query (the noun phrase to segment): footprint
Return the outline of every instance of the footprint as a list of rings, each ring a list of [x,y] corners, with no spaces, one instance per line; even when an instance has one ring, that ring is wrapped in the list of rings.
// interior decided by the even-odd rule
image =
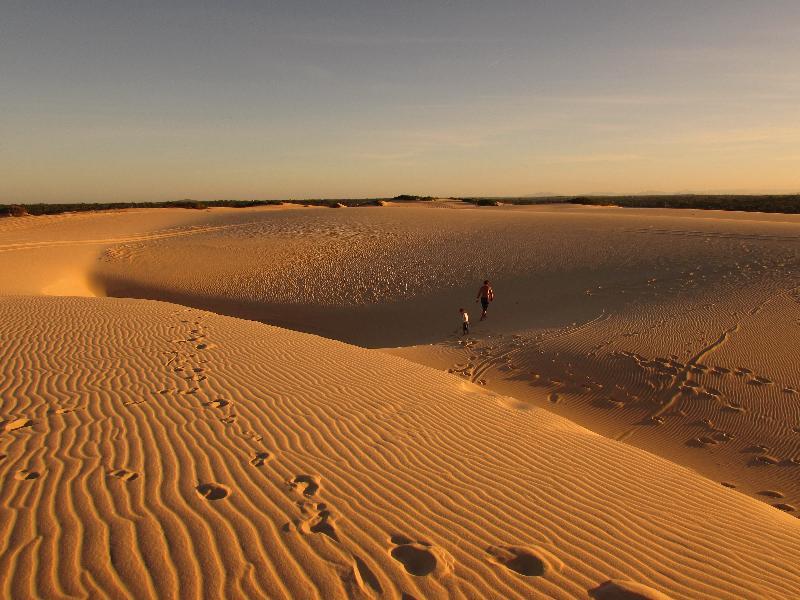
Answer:
[[[303,534],[322,534],[337,542],[341,542],[334,526],[335,519],[325,503],[318,503],[302,501],[297,503],[303,515],[310,515],[285,524],[282,530],[287,531],[296,530]]]
[[[742,453],[765,453],[770,452],[771,448],[765,445],[761,444],[755,444],[742,449]]]
[[[737,487],[736,484],[735,484],[728,482],[721,482],[721,485],[728,488],[734,489]]]
[[[790,504],[782,503],[776,503],[778,504],[773,504],[774,507],[785,512],[795,512],[797,508]]]
[[[231,492],[228,487],[215,483],[206,483],[197,486],[195,489],[201,496],[208,500],[218,500],[226,498]]]
[[[715,394],[710,390],[699,391],[697,395],[699,399],[704,400],[719,400],[719,394]]]
[[[609,580],[595,588],[588,590],[589,596],[596,600],[671,600],[668,596],[654,589],[642,584],[636,582],[625,580]]]
[[[319,478],[315,476],[305,475],[298,475],[288,483],[294,489],[298,489],[305,497],[312,497],[318,492],[320,487]]]
[[[203,403],[203,406],[210,408],[221,408],[226,406],[230,404],[230,402],[226,400],[222,399],[218,399],[216,400],[210,401]]]
[[[774,382],[767,378],[760,376],[756,376],[749,380],[747,384],[754,385],[770,385]]]
[[[33,420],[24,418],[17,419],[6,421],[0,423],[0,431],[7,432],[15,430],[32,426],[35,422]]]
[[[619,401],[612,398],[607,397],[605,398],[599,398],[592,401],[591,404],[596,407],[601,408],[621,408],[625,406],[624,402]]]
[[[353,556],[354,561],[353,570],[354,577],[357,584],[363,591],[367,592],[371,590],[379,595],[383,594],[383,590],[378,579],[375,575],[369,568],[363,560],[356,556]]]
[[[558,403],[560,402],[560,398],[559,394],[555,392],[551,392],[548,396],[548,400],[552,403]]]
[[[492,546],[486,549],[495,562],[521,575],[530,577],[535,576],[543,576],[556,569],[560,570],[562,563],[541,548],[525,547],[496,547]]]
[[[40,477],[40,473],[35,471],[25,470],[20,470],[14,475],[15,479],[20,480],[32,480],[36,479]]]
[[[718,430],[711,433],[710,437],[714,439],[715,441],[720,442],[727,442],[735,438],[735,435],[727,432]]]
[[[708,446],[715,445],[719,442],[709,437],[705,436],[693,438],[686,442],[686,446],[701,448],[707,448]]]
[[[110,472],[108,476],[114,477],[120,479],[124,481],[131,481],[137,479],[139,476],[139,474],[135,472],[124,470],[126,469],[117,469]]]
[[[765,490],[758,492],[758,495],[776,499],[781,499],[785,497],[783,493],[773,490]]]
[[[320,510],[320,512],[308,523],[310,532],[322,534],[327,536],[337,542],[340,541],[333,524],[334,520],[329,510]]]
[[[268,461],[272,460],[273,456],[270,452],[261,452],[257,454],[249,461],[251,465],[259,467],[264,465]]]
[[[437,567],[437,558],[432,549],[432,545],[422,542],[414,542],[403,536],[393,536],[392,542],[398,545],[390,551],[390,555],[396,560],[401,563],[409,574],[420,577],[426,576],[434,572]]]

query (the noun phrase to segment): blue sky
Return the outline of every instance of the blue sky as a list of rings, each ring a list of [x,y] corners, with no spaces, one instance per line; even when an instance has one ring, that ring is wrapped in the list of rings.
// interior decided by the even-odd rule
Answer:
[[[723,0],[506,2],[265,2],[4,1],[0,7],[0,202],[153,200],[183,198],[363,197],[413,193],[443,195],[502,195],[703,191],[799,191],[800,183],[800,2]]]

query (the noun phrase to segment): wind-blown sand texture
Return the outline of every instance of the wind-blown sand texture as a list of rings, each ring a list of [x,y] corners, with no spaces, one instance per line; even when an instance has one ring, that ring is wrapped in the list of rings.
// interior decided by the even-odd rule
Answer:
[[[797,502],[798,421],[796,347],[798,308],[794,295],[800,220],[794,218],[594,209],[448,209],[389,207],[356,209],[158,210],[6,220],[0,223],[0,268],[5,273],[0,298],[0,584],[3,597],[570,598],[794,598],[800,588],[800,523],[788,510]],[[283,323],[298,319],[303,329],[374,346],[427,343],[398,351],[438,369],[375,350],[170,303],[119,298],[46,296],[124,292]],[[494,278],[499,298],[468,340],[457,340],[458,306],[469,302],[485,272]]]

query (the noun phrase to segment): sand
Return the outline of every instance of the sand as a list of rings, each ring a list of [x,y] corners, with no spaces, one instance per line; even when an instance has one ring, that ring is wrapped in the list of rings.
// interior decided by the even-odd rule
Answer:
[[[612,209],[451,209],[444,203],[427,208],[152,210],[3,220],[0,229],[0,300],[0,588],[4,597],[461,598],[793,598],[800,589],[800,524],[790,509],[798,506],[798,432],[796,347],[799,315],[795,289],[800,220],[793,217]],[[489,319],[465,339],[455,335],[461,303],[477,318],[471,299],[486,272],[499,292]],[[314,335],[236,317],[290,325]]]

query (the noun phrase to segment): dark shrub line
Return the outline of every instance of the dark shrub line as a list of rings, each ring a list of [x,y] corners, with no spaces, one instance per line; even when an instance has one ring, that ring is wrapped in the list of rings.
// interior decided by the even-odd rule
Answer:
[[[69,212],[101,211],[137,208],[176,208],[195,209],[199,210],[216,207],[244,208],[260,206],[270,206],[284,204],[290,204],[306,206],[326,206],[334,208],[341,206],[353,207],[368,206],[382,206],[386,200],[401,202],[431,201],[434,197],[424,196],[401,195],[387,199],[373,198],[363,199],[340,199],[334,200],[328,199],[290,200],[226,200],[198,201],[189,199],[161,202],[82,203],[64,204],[20,204],[0,205],[0,216],[51,215]]]
[[[459,198],[464,202],[472,203],[481,206],[495,206],[499,204],[526,205],[555,204],[574,204],[600,206],[613,206],[637,208],[667,208],[758,212],[800,214],[800,194],[784,195],[695,195],[688,194],[684,195],[611,196],[546,197],[524,198]]]
[[[456,199],[480,206],[497,206],[501,204],[524,205],[557,204],[570,204],[640,208],[664,208],[718,210],[800,214],[800,194],[784,195],[688,195],[607,196],[499,197],[495,198],[481,197],[468,197]],[[59,204],[20,204],[0,205],[0,216],[50,215],[71,212],[98,211],[137,208],[169,208],[202,209],[217,207],[241,208],[287,204],[307,206],[348,207],[381,206],[388,200],[395,202],[431,202],[435,197],[408,195],[404,194],[390,198],[347,199],[265,200],[228,200],[198,201],[189,199],[163,202],[91,203]]]

